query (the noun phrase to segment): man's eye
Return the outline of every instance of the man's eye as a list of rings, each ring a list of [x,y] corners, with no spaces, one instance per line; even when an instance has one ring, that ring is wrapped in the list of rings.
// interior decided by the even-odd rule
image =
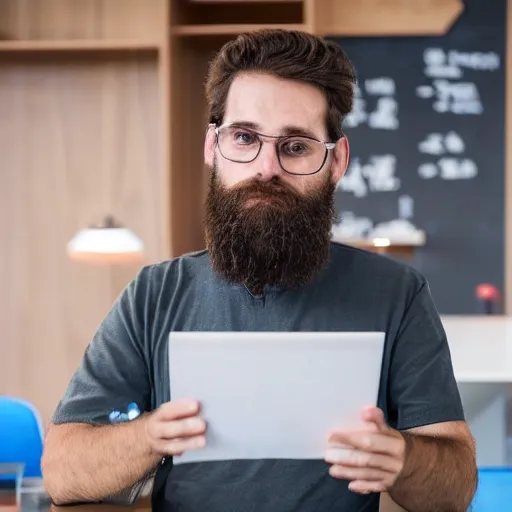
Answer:
[[[245,145],[250,144],[252,144],[256,139],[255,135],[249,132],[241,132],[239,131],[234,133],[234,139],[236,143]]]
[[[308,144],[302,141],[288,141],[283,145],[281,149],[284,154],[291,156],[301,156],[307,154],[309,150]]]

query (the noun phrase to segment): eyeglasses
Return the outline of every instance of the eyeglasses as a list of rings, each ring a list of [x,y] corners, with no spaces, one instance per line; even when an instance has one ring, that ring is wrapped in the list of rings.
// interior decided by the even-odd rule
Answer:
[[[254,161],[260,153],[263,143],[262,138],[275,139],[276,154],[281,167],[285,172],[295,175],[310,175],[319,172],[326,162],[329,152],[335,148],[336,143],[323,141],[303,135],[279,136],[264,135],[244,127],[227,125],[222,126],[210,125],[215,127],[216,143],[222,156],[228,160],[238,163],[249,163]]]

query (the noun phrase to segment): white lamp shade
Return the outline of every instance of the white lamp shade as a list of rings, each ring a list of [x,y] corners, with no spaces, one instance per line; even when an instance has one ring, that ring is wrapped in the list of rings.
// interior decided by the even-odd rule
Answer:
[[[84,229],[78,232],[74,238],[68,243],[67,250],[69,256],[72,260],[90,263],[125,263],[138,262],[142,260],[144,247],[141,239],[128,229],[120,227],[113,227],[111,228],[94,228]]]

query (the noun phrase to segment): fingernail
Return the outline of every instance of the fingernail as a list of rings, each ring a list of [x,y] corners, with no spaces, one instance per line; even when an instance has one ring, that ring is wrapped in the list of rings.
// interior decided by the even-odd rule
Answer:
[[[350,459],[351,455],[351,450],[344,448],[329,448],[326,452],[325,459],[332,462],[341,462],[339,463],[345,462]]]
[[[189,411],[194,412],[198,409],[198,402],[193,400],[187,399],[182,402],[183,404]]]

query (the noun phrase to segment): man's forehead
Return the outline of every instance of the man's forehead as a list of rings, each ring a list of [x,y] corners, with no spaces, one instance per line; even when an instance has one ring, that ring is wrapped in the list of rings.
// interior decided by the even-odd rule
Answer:
[[[298,134],[302,132],[314,136],[319,136],[319,131],[323,133],[325,125],[326,101],[321,92],[313,86],[296,81],[280,79],[270,75],[256,74],[247,74],[236,77],[231,86],[227,99],[224,123],[228,124],[237,123],[261,132],[276,135]]]

